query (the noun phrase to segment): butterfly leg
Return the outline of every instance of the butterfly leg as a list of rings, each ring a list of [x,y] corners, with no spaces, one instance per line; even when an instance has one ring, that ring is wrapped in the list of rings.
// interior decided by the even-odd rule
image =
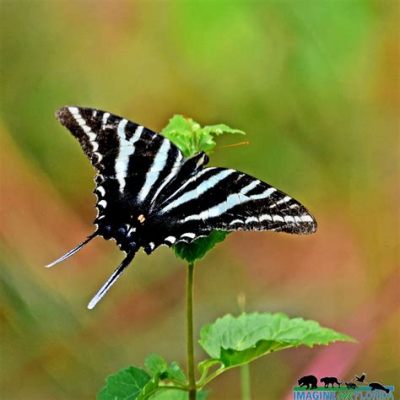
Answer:
[[[128,253],[126,257],[105,283],[91,300],[88,305],[88,309],[93,309],[96,305],[108,291],[110,288],[116,281],[133,259],[136,253],[136,250],[132,250],[132,251]]]

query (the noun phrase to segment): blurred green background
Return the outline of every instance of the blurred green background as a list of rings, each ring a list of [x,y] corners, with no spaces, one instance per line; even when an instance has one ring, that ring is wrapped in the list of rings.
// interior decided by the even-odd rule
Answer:
[[[247,132],[248,146],[222,147],[243,139],[231,137],[221,140],[210,164],[241,169],[273,184],[304,202],[318,219],[320,229],[315,236],[301,237],[270,233],[235,233],[215,249],[197,268],[195,317],[197,327],[227,312],[238,313],[237,296],[245,293],[247,311],[280,311],[317,320],[323,324],[356,337],[359,344],[335,344],[328,348],[298,349],[271,355],[252,364],[253,399],[290,399],[290,389],[303,374],[330,375],[349,381],[356,373],[367,372],[369,379],[400,387],[400,361],[399,230],[399,1],[325,1],[315,0],[267,1],[1,1],[1,202],[0,245],[1,397],[5,399],[93,399],[108,374],[131,364],[141,365],[146,355],[154,351],[184,364],[184,265],[165,247],[149,257],[140,253],[127,273],[95,311],[87,311],[86,303],[123,257],[114,244],[100,239],[54,271],[42,268],[89,234],[94,216],[93,171],[73,137],[55,121],[54,110],[63,105],[90,106],[118,113],[159,131],[176,112],[192,117],[203,124],[224,123]],[[231,371],[211,386],[210,399],[239,399],[238,371]]]

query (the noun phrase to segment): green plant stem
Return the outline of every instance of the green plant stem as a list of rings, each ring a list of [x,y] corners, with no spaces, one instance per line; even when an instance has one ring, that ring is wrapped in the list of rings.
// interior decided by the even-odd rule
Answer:
[[[189,263],[188,267],[186,289],[186,320],[187,348],[187,365],[189,384],[189,400],[196,400],[196,386],[195,375],[194,354],[193,331],[193,283],[194,267],[194,263]]]
[[[244,400],[249,400],[251,399],[250,378],[250,366],[249,364],[245,364],[243,365],[242,365],[240,370],[241,374],[241,399]]]
[[[161,390],[162,390],[166,389],[164,390],[175,390],[188,391],[189,389],[185,387],[181,386],[165,386],[161,385],[157,388]]]

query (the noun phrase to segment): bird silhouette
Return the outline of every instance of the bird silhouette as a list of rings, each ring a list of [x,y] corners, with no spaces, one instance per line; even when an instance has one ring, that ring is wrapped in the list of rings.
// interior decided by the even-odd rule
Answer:
[[[358,377],[356,374],[356,381],[362,383],[365,381],[366,375],[365,373],[362,373],[362,375]]]

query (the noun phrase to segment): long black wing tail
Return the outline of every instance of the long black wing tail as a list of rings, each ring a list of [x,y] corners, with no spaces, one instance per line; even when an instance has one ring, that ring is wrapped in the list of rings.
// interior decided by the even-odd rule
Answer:
[[[99,234],[96,232],[98,231],[94,232],[90,235],[82,242],[72,249],[62,256],[56,260],[45,266],[49,268],[53,267],[59,263],[64,261],[76,253],[80,250],[86,245],[95,237]]]
[[[93,309],[97,304],[104,296],[126,268],[130,263],[133,259],[137,251],[131,251],[126,257],[117,268],[110,277],[91,300],[88,305],[88,309]]]

